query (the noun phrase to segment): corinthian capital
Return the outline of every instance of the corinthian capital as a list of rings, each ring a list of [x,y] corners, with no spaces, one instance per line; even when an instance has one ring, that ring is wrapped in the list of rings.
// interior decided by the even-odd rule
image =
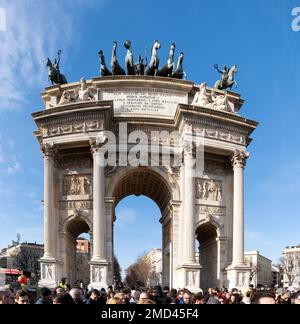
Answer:
[[[195,146],[194,143],[190,142],[186,142],[183,144],[184,156],[193,157],[194,157],[195,150]]]
[[[55,156],[55,148],[53,144],[51,144],[47,143],[47,144],[42,145],[41,149],[43,154],[43,156],[45,159],[54,158]]]
[[[106,135],[102,132],[96,138],[92,139],[90,139],[91,154],[92,153],[94,155],[96,153],[104,146],[108,139]]]
[[[240,167],[245,168],[247,161],[250,155],[248,152],[242,151],[240,151],[236,150],[232,158],[232,162],[233,168],[238,167]]]

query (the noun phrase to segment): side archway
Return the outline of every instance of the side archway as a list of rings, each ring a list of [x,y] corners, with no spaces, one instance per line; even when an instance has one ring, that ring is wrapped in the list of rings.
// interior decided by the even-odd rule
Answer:
[[[64,277],[66,277],[68,282],[72,285],[77,281],[82,281],[87,284],[89,281],[89,264],[91,253],[92,230],[91,232],[92,225],[87,218],[77,215],[73,215],[67,219],[64,224],[63,239],[63,245],[65,250],[64,257]],[[83,234],[89,234],[90,237],[88,251],[79,252],[77,249],[77,239]]]
[[[218,245],[217,238],[219,237],[218,233],[218,229],[215,225],[210,222],[205,222],[198,226],[196,233],[196,237],[199,244],[199,262],[202,267],[201,272],[201,288],[206,289],[219,286],[218,277],[218,257],[219,259],[218,250]]]

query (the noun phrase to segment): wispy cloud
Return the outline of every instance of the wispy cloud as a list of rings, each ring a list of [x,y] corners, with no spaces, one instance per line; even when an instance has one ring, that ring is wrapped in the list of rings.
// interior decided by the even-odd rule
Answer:
[[[7,17],[7,27],[6,32],[0,33],[1,52],[0,61],[0,73],[1,77],[0,86],[1,89],[0,94],[1,109],[14,109],[19,107],[29,101],[28,95],[30,90],[35,90],[43,85],[47,85],[47,71],[45,65],[47,56],[53,57],[59,48],[64,49],[64,61],[66,66],[67,59],[70,46],[76,44],[80,36],[80,25],[76,20],[81,9],[89,8],[95,10],[101,10],[104,0],[95,1],[67,0],[62,1],[58,0],[47,1],[25,0],[6,0],[1,2],[1,6],[5,9]]]
[[[123,208],[117,212],[117,219],[116,226],[122,229],[126,229],[127,226],[134,223],[138,215],[138,213],[134,210],[130,208]]]
[[[7,174],[12,175],[12,174],[16,174],[21,172],[21,165],[17,158],[17,157],[14,156],[12,159],[12,164],[7,169]]]

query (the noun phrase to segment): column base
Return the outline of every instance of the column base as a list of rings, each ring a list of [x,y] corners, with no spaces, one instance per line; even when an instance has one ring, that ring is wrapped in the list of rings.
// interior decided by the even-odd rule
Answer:
[[[251,269],[247,265],[243,264],[234,264],[227,268],[227,278],[229,283],[227,287],[231,290],[235,288],[240,289],[245,289],[249,287],[249,283],[250,273]]]
[[[59,261],[53,258],[49,258],[43,257],[43,258],[39,260],[40,264],[41,274],[41,278],[38,284],[40,288],[46,287],[50,289],[55,289],[58,285],[62,278],[62,271],[63,266],[62,262]]]
[[[193,293],[198,293],[203,291],[200,287],[200,281],[201,269],[202,267],[197,263],[191,263],[189,264],[184,264],[180,266],[176,269],[177,271],[177,282],[180,286],[175,288],[179,289],[187,289]]]
[[[107,261],[93,260],[90,263],[90,280],[91,282],[88,288],[91,290],[92,289],[96,289],[100,291],[102,288],[107,289],[108,285],[109,287],[108,280],[108,267],[109,263]]]

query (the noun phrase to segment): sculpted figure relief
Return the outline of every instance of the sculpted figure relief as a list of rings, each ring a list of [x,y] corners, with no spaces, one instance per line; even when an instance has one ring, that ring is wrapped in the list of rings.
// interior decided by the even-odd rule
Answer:
[[[223,198],[222,195],[222,183],[218,181],[210,180],[204,180],[198,179],[196,182],[196,195],[197,199],[207,200],[221,202]]]
[[[66,176],[64,179],[64,186],[63,195],[65,196],[69,196],[69,195],[73,196],[90,195],[92,194],[92,182],[90,177],[88,176],[81,176],[75,175],[73,176]]]
[[[222,95],[220,94],[216,94],[215,90],[214,92],[213,90],[211,95],[212,101],[211,108],[214,109],[222,111],[226,111],[226,112],[230,111],[230,110],[227,99],[226,94]]]
[[[207,92],[207,85],[206,83],[202,83],[200,86],[200,91],[196,93],[196,94],[192,103],[192,105],[196,106],[207,107],[209,108],[210,107],[212,103],[212,99],[211,95]]]
[[[95,90],[94,90],[88,86],[86,80],[82,77],[80,81],[80,85],[81,86],[76,89],[72,90],[68,90],[64,91],[60,100],[59,105],[63,105],[69,103],[82,101],[83,102],[88,101],[92,101],[96,99],[95,94]]]
[[[93,270],[93,274],[94,282],[100,283],[102,281],[103,275],[103,269],[101,268],[94,268]]]
[[[227,99],[227,95],[218,93],[214,90],[210,92],[208,91],[206,83],[202,83],[200,86],[200,90],[195,95],[192,105],[207,108],[215,109],[220,111],[231,112],[231,110]]]

